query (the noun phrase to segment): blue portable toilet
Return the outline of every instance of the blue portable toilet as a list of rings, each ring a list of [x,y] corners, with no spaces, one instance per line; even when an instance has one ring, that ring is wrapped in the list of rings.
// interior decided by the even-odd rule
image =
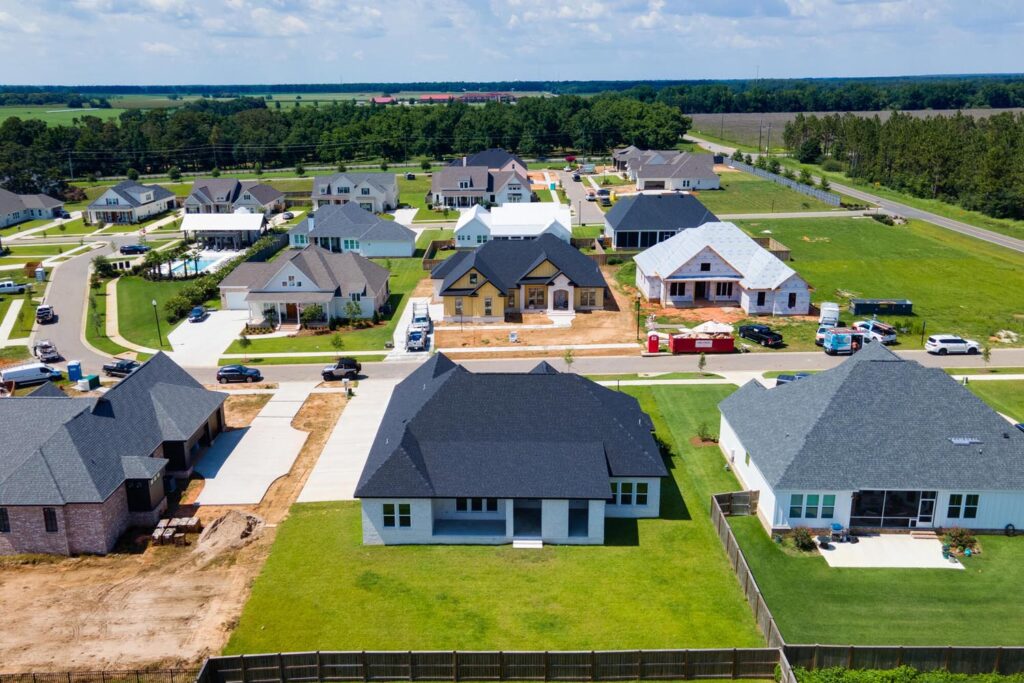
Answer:
[[[72,382],[76,382],[82,379],[81,361],[69,361],[67,367],[68,379]]]
[[[46,278],[45,270],[41,265],[35,269],[35,277],[38,282],[44,282]]]

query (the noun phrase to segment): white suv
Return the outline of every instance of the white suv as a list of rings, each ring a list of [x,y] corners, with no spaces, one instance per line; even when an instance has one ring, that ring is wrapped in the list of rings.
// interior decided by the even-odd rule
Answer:
[[[951,335],[935,335],[929,336],[925,344],[925,350],[930,353],[939,355],[956,354],[961,354],[974,355],[980,353],[980,346],[978,342]]]

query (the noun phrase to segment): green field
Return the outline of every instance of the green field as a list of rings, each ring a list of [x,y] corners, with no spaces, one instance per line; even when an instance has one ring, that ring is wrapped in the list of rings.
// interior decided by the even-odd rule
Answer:
[[[0,122],[12,116],[26,120],[42,120],[50,126],[63,125],[71,125],[75,119],[80,119],[85,116],[92,116],[105,120],[117,118],[124,110],[119,108],[99,109],[82,108],[78,109],[69,109],[60,105],[48,105],[44,106],[0,106]]]
[[[408,180],[401,176],[397,178],[400,204],[419,209],[413,221],[443,220],[447,218],[457,221],[458,213],[452,213],[446,216],[446,212],[435,212],[429,209],[426,198],[431,186],[431,177],[422,173],[418,173],[415,180]]]
[[[721,174],[721,190],[716,191],[712,190],[697,192],[696,196],[708,209],[717,214],[774,213],[809,211],[828,211],[834,208],[820,201],[753,175],[741,172],[727,172]]]
[[[296,505],[279,529],[275,544],[226,649],[227,653],[337,649],[508,649],[601,649],[759,646],[764,644],[708,519],[709,494],[737,487],[734,478],[724,470],[718,448],[695,448],[689,444],[701,421],[717,423],[716,403],[731,390],[722,386],[678,387],[630,387],[655,422],[659,436],[672,445],[671,474],[662,485],[662,519],[606,521],[606,546],[550,546],[529,553],[506,546],[362,546],[358,503]]]
[[[390,286],[391,295],[389,301],[393,314],[384,324],[369,328],[348,330],[344,325],[338,330],[344,342],[344,351],[383,350],[385,342],[392,341],[395,327],[408,300],[408,296],[419,281],[427,275],[418,258],[372,259],[391,271]],[[331,343],[331,333],[296,337],[250,338],[252,344],[248,350],[242,349],[236,341],[227,349],[227,353],[248,353],[252,356],[258,356],[263,353],[311,352],[337,353]]]
[[[989,380],[969,382],[968,387],[973,393],[990,405],[996,410],[1010,417],[1018,422],[1024,423],[1024,380]]]

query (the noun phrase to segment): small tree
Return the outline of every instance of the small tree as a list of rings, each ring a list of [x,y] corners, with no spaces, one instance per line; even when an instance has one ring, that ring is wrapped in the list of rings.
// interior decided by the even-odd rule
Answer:
[[[239,338],[238,341],[239,346],[242,348],[245,355],[245,361],[248,362],[248,350],[252,344],[251,340],[243,333]]]
[[[799,172],[798,182],[805,185],[813,186],[813,179],[811,175],[808,170],[805,168]]]
[[[175,182],[179,181],[181,178],[181,169],[177,166],[173,166],[168,169],[168,175],[169,179]]]
[[[989,365],[991,358],[991,347],[987,344],[981,348],[981,357],[986,367]]]
[[[349,329],[353,326],[355,320],[360,316],[362,311],[360,303],[351,299],[349,299],[343,308],[346,319],[347,317]]]
[[[735,149],[731,156],[731,160],[742,162],[744,161],[744,155],[740,149]]]
[[[94,258],[93,261],[94,274],[100,278],[113,278],[116,274],[112,264],[107,256],[101,255]]]
[[[768,165],[768,169],[771,173],[778,174],[781,169],[781,163],[774,157],[769,160]]]
[[[306,171],[303,165],[300,163],[295,165],[295,172],[297,176],[302,177],[305,175]]]
[[[98,310],[98,305],[95,296],[90,296],[88,300],[90,309],[89,318],[89,322],[93,330],[96,337],[104,337],[102,326],[102,316]]]
[[[821,177],[819,181],[819,185],[820,189],[827,192],[832,188],[829,182],[826,177]]]
[[[129,168],[126,172],[126,176],[129,180],[136,181],[139,179],[140,176],[139,171],[133,168]]]
[[[424,171],[428,171],[429,172],[431,170],[432,166],[431,162],[428,160],[423,160],[420,165],[422,170]]]
[[[344,341],[342,335],[336,332],[331,335],[330,342],[331,345],[334,349],[339,357],[340,357],[341,352],[344,348]]]
[[[706,354],[702,351],[699,355],[697,366],[698,370],[701,375],[705,375],[705,369],[707,365],[707,361]]]
[[[570,372],[572,371],[572,366],[575,361],[573,348],[566,348],[563,355],[563,359],[567,367],[567,371]]]
[[[387,171],[389,167],[387,162],[383,161],[380,165],[380,169],[383,171]]]
[[[747,153],[744,157],[744,163],[748,164],[749,165],[753,165],[753,159],[751,155]]]
[[[338,172],[343,173],[347,171],[347,167],[345,163],[339,161],[338,165],[337,163],[337,168]]]
[[[221,172],[219,168],[215,167],[211,170],[211,176],[215,178],[219,178],[221,174]]]
[[[258,162],[254,164],[253,171],[255,175],[260,176],[263,174],[263,168],[261,163]]]

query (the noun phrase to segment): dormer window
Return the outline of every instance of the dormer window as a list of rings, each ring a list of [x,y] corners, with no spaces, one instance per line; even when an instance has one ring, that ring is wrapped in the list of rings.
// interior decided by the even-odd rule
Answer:
[[[366,187],[362,188],[361,189],[361,195],[366,196],[370,195],[370,188]]]
[[[469,283],[472,285],[476,285],[478,281],[478,274],[474,272],[469,274]]]
[[[350,193],[350,187],[348,186],[338,186],[337,189],[337,193],[340,194],[346,194]]]
[[[320,186],[319,190],[321,195],[325,195],[328,194],[329,187],[327,186]]]
[[[470,181],[467,179],[461,179],[463,180],[459,180],[459,189],[469,189],[470,187]]]
[[[247,201],[252,199],[251,195],[249,193],[245,193],[244,195],[243,193],[243,199]]]

